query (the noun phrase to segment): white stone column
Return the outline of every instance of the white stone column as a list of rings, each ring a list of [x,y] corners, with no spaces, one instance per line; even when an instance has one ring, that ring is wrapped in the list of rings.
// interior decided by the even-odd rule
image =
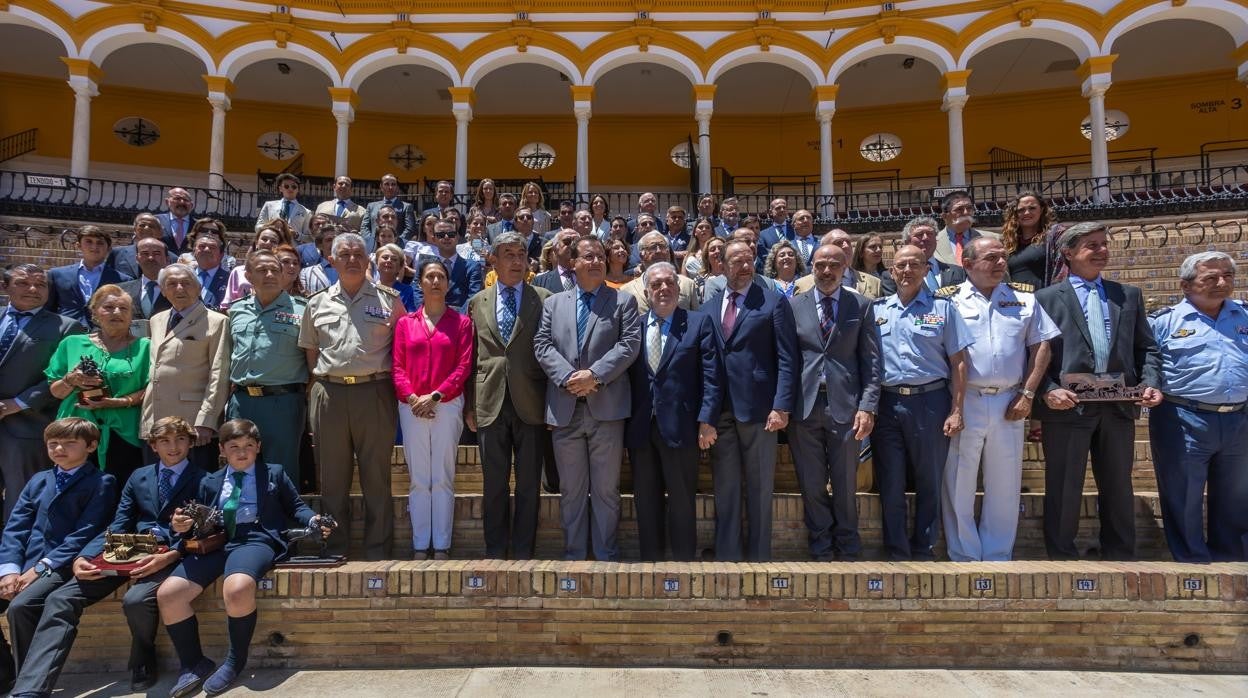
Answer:
[[[468,125],[472,119],[472,108],[474,100],[473,87],[451,87],[449,90],[453,98],[452,112],[456,122],[456,149],[454,175],[454,191],[458,199],[466,201],[468,194]]]
[[[1083,96],[1089,100],[1090,112],[1090,142],[1092,189],[1092,197],[1096,202],[1105,203],[1111,199],[1107,146],[1105,134],[1105,95],[1112,83],[1111,73],[1112,65],[1117,55],[1109,55],[1089,57],[1077,70],[1077,75],[1082,79],[1081,90]]]
[[[92,97],[99,95],[98,84],[101,73],[93,63],[85,59],[62,57],[62,61],[67,65],[69,72],[68,83],[74,93],[75,98],[70,167],[72,177],[87,177],[89,172],[90,154],[90,110]]]
[[[717,87],[712,84],[700,84],[694,86],[695,107],[694,112],[696,121],[698,125],[698,154],[690,153],[691,158],[701,159],[698,165],[698,181],[699,195],[712,193],[712,169],[710,124],[714,106],[714,95]]]
[[[588,141],[588,127],[592,112],[593,86],[583,85],[575,85],[570,87],[573,100],[573,110],[577,125],[575,183],[575,191],[580,194],[586,194],[590,191]]]
[[[354,111],[357,101],[356,93],[351,88],[329,87],[332,101],[331,110],[337,124],[334,177],[349,175],[349,128],[354,119]]]
[[[212,118],[210,136],[209,170],[208,185],[210,190],[222,190],[224,186],[225,117],[231,106],[231,99],[233,92],[233,85],[227,76],[203,75],[208,87],[207,99],[212,109]]]
[[[835,199],[833,150],[834,144],[831,123],[836,110],[836,97],[839,90],[839,85],[821,85],[815,87],[813,94],[816,118],[820,127],[820,201],[816,215],[826,218],[834,217],[837,211]]]
[[[963,123],[963,109],[969,98],[966,87],[970,72],[969,70],[947,72],[942,79],[944,94],[941,110],[946,112],[948,117],[950,181],[951,186],[963,187],[967,185]]]

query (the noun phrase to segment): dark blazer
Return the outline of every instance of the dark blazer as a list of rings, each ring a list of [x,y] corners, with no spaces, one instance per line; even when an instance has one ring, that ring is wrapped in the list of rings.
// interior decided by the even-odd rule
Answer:
[[[841,288],[837,305],[836,323],[826,343],[823,338],[817,306],[819,294],[814,290],[794,296],[789,302],[793,310],[801,359],[801,388],[798,392],[794,418],[802,421],[810,417],[816,400],[821,376],[826,379],[827,416],[837,423],[847,424],[852,423],[855,412],[859,410],[874,413],[878,404],[883,370],[880,340],[876,331],[872,300],[847,288]]]
[[[288,528],[292,518],[305,528],[316,513],[303,501],[295,487],[280,465],[270,466],[258,460],[255,465],[257,487],[257,523],[274,549],[280,551],[279,559],[285,556],[287,543],[281,533]],[[196,497],[197,501],[217,507],[225,478],[233,469],[228,466],[201,478]]]
[[[787,220],[780,224],[775,224],[760,231],[757,248],[756,267],[761,272],[771,247],[776,244],[782,239],[792,241],[796,234],[792,226],[791,220]]]
[[[940,287],[960,284],[967,279],[966,271],[961,267],[952,265],[936,260],[937,266],[940,271],[939,282]],[[892,279],[890,271],[886,269],[881,272],[879,276],[881,282],[882,298],[897,293],[896,282]],[[1010,281],[1008,271],[1002,282]]]
[[[445,299],[446,304],[460,313],[466,313],[469,300],[483,289],[483,269],[480,262],[462,257],[457,257],[449,275],[449,285]],[[418,306],[423,305],[423,293],[418,283],[412,283],[414,303]]]
[[[519,301],[516,323],[509,341],[504,342],[499,333],[496,310],[499,287],[497,283],[474,296],[469,302],[467,312],[476,329],[475,363],[473,377],[466,387],[468,405],[475,405],[478,427],[488,426],[497,419],[505,399],[509,398],[517,415],[526,424],[541,425],[545,423],[545,408],[547,376],[538,363],[533,348],[533,339],[541,320],[543,303],[550,294],[546,289],[525,283]]]
[[[224,299],[229,277],[229,273],[223,264],[218,266],[213,276],[208,282],[207,287],[209,294],[207,298],[204,302],[208,308],[215,311],[220,309],[222,299]],[[198,279],[198,270],[195,271]],[[200,298],[204,298],[202,292]]]
[[[417,229],[416,213],[414,207],[409,203],[396,198],[391,205],[395,207],[397,216],[396,223],[396,233],[400,239],[405,240]],[[378,211],[387,203],[383,200],[369,203],[366,208],[366,214],[361,223],[360,234],[367,241],[375,240],[375,222]]]
[[[47,273],[49,296],[45,308],[85,324],[89,320],[86,300],[82,296],[77,277],[79,263],[49,269]],[[106,264],[102,270],[99,285],[115,284],[132,279]]]
[[[85,332],[84,328],[73,320],[45,309],[39,309],[19,332],[8,352],[0,358],[0,399],[18,398],[30,408],[0,419],[0,438],[41,439],[43,430],[53,417],[60,403],[49,391],[49,384],[44,372],[52,355],[64,337]],[[40,459],[40,467],[45,467],[47,460]]]
[[[1122,372],[1126,386],[1142,385],[1160,388],[1161,357],[1148,318],[1142,293],[1139,288],[1104,279],[1103,283],[1109,308],[1111,333],[1108,372]],[[1036,292],[1036,299],[1060,329],[1062,334],[1051,341],[1052,357],[1045,377],[1038,392],[1042,394],[1059,386],[1062,373],[1094,373],[1094,358],[1089,331],[1077,293],[1068,279]],[[1050,410],[1042,400],[1037,400],[1035,406],[1036,418],[1045,421],[1074,421],[1083,417],[1083,405],[1067,410]],[[1140,410],[1132,402],[1111,403],[1131,419],[1138,418]]]
[[[134,319],[150,319],[149,315],[144,314],[142,306],[142,296],[147,279],[138,278],[118,284],[132,299],[133,315]],[[158,313],[171,307],[171,305],[157,286],[157,295],[153,303],[151,315]]]
[[[677,307],[671,318],[670,335],[665,344],[657,372],[651,372],[646,344],[650,314],[642,315],[641,350],[629,370],[632,400],[632,413],[626,429],[626,447],[639,448],[649,443],[651,416],[656,417],[659,434],[671,448],[697,447],[698,423],[717,424],[722,407],[723,370],[719,360],[718,345],[711,316],[699,311],[690,311]]]
[[[133,472],[123,487],[121,498],[111,524],[105,530],[114,533],[154,533],[170,544],[180,542],[169,526],[174,510],[195,496],[201,480],[207,475],[205,471],[188,463],[179,478],[174,481],[169,500],[161,507],[159,500],[159,462],[141,468]],[[79,556],[90,559],[102,553],[105,537],[103,531],[82,550]]]
[[[798,350],[793,313],[787,300],[782,295],[754,281],[746,292],[742,308],[738,313],[732,335],[728,338],[722,337],[721,309],[726,289],[720,290],[703,303],[704,312],[711,316],[713,327],[719,342],[725,373],[724,405],[740,423],[764,423],[771,409],[792,412],[796,402],[796,391],[801,372],[801,356]]]
[[[181,247],[177,244],[173,229],[173,218],[170,212],[165,212],[156,215],[164,232],[163,239],[168,250],[175,255],[191,252],[192,247],[191,236],[191,229],[196,218],[194,212],[187,213],[186,219],[186,230]]]
[[[536,275],[532,281],[532,285],[547,290],[551,293],[558,293],[564,291],[563,281],[557,270],[553,269]]]
[[[296,249],[300,258],[301,267],[305,268],[319,263],[321,259],[321,252],[314,242],[309,242],[298,245]]]
[[[138,279],[143,274],[137,262],[137,248],[135,244],[112,248],[105,263],[121,273],[134,279]],[[166,250],[166,263],[171,264],[177,262],[177,256]]]
[[[75,472],[62,492],[56,493],[55,468],[41,471],[35,474],[22,490],[20,497],[5,526],[0,549],[0,564],[14,564],[23,572],[30,569],[41,559],[48,559],[53,570],[69,566],[88,543],[104,528],[113,509],[116,484],[115,478],[87,462]]]

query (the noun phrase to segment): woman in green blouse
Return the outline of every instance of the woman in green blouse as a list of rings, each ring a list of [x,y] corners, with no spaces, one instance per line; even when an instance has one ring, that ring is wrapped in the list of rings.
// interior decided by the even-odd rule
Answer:
[[[98,330],[88,335],[71,335],[62,340],[50,361],[45,373],[50,383],[50,392],[61,401],[57,417],[81,417],[98,425],[102,434],[95,462],[122,483],[143,461],[139,434],[140,407],[149,378],[149,340],[131,335],[133,312],[131,296],[116,285],[108,284],[98,288],[89,301],[88,308]],[[83,357],[90,357],[99,367],[100,377],[86,376],[78,367]],[[89,399],[82,393],[102,386],[106,389],[105,396]]]

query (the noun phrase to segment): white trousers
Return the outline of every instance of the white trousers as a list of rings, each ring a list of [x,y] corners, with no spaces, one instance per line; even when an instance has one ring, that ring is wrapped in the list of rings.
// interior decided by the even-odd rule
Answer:
[[[404,452],[409,472],[410,483],[408,505],[412,528],[413,550],[426,551],[431,547],[436,550],[449,550],[451,546],[454,511],[454,480],[457,456],[457,448],[463,425],[462,417],[463,395],[437,405],[434,419],[415,418],[407,404],[401,403],[398,409]]]
[[[942,486],[942,516],[949,558],[954,561],[1011,561],[1019,518],[1024,420],[1007,421],[1004,413],[1017,394],[1013,389],[994,395],[982,395],[976,388],[968,386],[964,404],[964,430],[951,438]],[[975,514],[977,478],[982,463],[984,492],[978,525]]]

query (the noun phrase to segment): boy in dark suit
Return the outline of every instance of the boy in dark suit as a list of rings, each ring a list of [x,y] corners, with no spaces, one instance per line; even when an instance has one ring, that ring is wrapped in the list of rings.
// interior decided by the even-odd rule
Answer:
[[[91,327],[87,303],[96,289],[105,284],[117,284],[132,278],[107,265],[106,261],[111,249],[112,239],[98,227],[93,225],[84,225],[76,231],[76,245],[81,256],[80,262],[51,269],[48,273],[49,296],[44,308],[75,320],[85,327]]]
[[[132,636],[129,665],[132,672],[131,691],[144,691],[154,685],[157,675],[155,637],[158,626],[156,591],[181,556],[178,545],[182,540],[170,530],[170,519],[177,505],[193,497],[205,472],[189,463],[187,456],[196,437],[195,429],[181,417],[166,417],[157,421],[147,439],[161,461],[136,470],[124,485],[120,503],[108,531],[114,533],[151,533],[170,547],[169,551],[147,557],[129,576],[106,576],[90,561],[104,551],[104,533],[100,534],[83,549],[73,563],[74,578],[47,596],[44,608],[14,690],[14,695],[47,695],[52,692],[77,634],[77,627],[85,608],[107,597],[133,579],[133,584],[123,597],[123,608]]]
[[[24,662],[47,596],[71,578],[71,563],[89,541],[103,529],[115,498],[115,478],[86,463],[88,457],[98,446],[100,433],[97,426],[83,419],[71,417],[54,421],[43,431],[48,454],[56,467],[38,473],[27,483],[5,527],[0,548],[0,610],[6,610],[15,653],[0,636],[0,694],[12,688],[16,671]]]
[[[222,510],[228,541],[222,549],[207,554],[194,554],[184,557],[156,593],[161,616],[180,660],[182,671],[170,694],[175,698],[190,695],[203,688],[210,696],[228,690],[244,667],[257,619],[255,596],[258,582],[288,551],[281,532],[292,518],[304,527],[318,526],[320,518],[303,501],[280,464],[270,465],[257,461],[261,443],[259,430],[252,421],[237,418],[223,424],[219,432],[220,449],[227,461],[226,467],[201,479],[195,500]],[[219,668],[202,653],[197,618],[191,604],[209,585],[224,575],[223,591],[230,645],[229,653]],[[178,509],[173,514],[172,527],[178,533],[189,532],[192,520]],[[330,529],[322,526],[322,535],[327,537]]]

